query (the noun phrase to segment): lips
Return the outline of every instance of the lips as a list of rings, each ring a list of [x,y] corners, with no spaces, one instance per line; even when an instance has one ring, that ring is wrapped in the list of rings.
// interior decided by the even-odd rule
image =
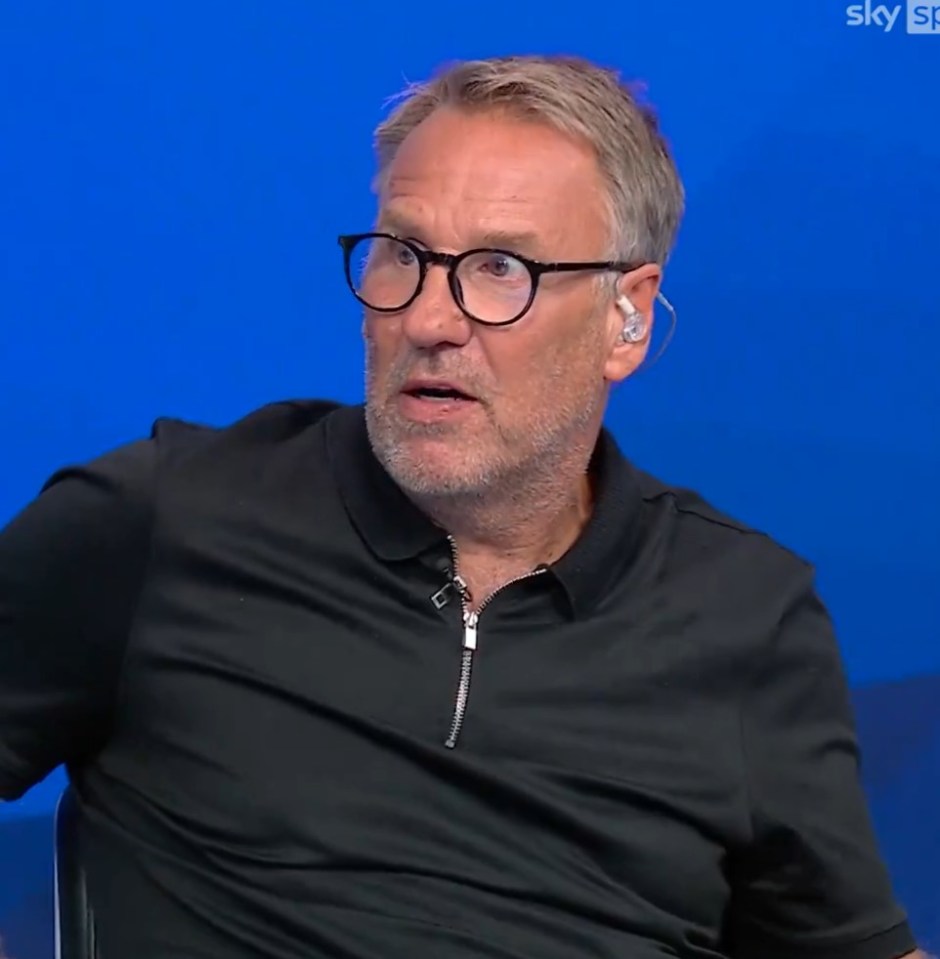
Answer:
[[[407,381],[401,392],[414,397],[431,400],[476,400],[474,396],[460,384],[449,380],[415,378]]]

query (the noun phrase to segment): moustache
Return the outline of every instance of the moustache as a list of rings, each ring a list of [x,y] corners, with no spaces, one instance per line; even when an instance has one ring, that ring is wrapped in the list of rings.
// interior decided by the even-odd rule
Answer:
[[[399,393],[408,382],[418,379],[433,379],[452,383],[463,391],[477,399],[485,402],[492,392],[475,372],[453,366],[445,367],[439,364],[422,364],[418,365],[405,361],[394,365],[388,372],[386,382],[389,393]]]

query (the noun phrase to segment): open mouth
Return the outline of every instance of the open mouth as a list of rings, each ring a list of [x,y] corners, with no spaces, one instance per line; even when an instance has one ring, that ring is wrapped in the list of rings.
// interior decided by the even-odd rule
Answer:
[[[455,388],[445,387],[419,387],[412,389],[406,389],[404,392],[408,395],[417,398],[432,401],[473,401],[475,398]]]

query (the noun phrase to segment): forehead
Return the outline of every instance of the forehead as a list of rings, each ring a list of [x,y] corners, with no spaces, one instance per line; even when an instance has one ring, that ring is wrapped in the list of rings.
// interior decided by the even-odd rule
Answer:
[[[555,257],[594,255],[607,240],[603,184],[594,153],[587,144],[545,124],[491,112],[467,112],[444,108],[437,110],[406,137],[390,165],[380,199],[380,222],[428,233],[419,238],[433,244],[460,247],[477,242],[482,235],[532,235],[534,246],[542,246]]]

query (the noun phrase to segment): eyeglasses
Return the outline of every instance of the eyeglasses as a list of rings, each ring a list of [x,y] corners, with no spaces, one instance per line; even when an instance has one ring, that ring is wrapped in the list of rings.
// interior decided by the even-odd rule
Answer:
[[[354,296],[367,307],[377,312],[395,313],[405,309],[413,303],[422,290],[429,266],[438,264],[447,270],[448,284],[457,305],[469,319],[488,326],[506,326],[519,320],[530,308],[535,298],[540,278],[545,273],[588,271],[630,272],[642,265],[611,261],[563,262],[543,263],[506,250],[483,248],[452,254],[431,251],[412,242],[386,233],[374,232],[339,236],[338,240],[344,254],[344,265],[347,282]]]

